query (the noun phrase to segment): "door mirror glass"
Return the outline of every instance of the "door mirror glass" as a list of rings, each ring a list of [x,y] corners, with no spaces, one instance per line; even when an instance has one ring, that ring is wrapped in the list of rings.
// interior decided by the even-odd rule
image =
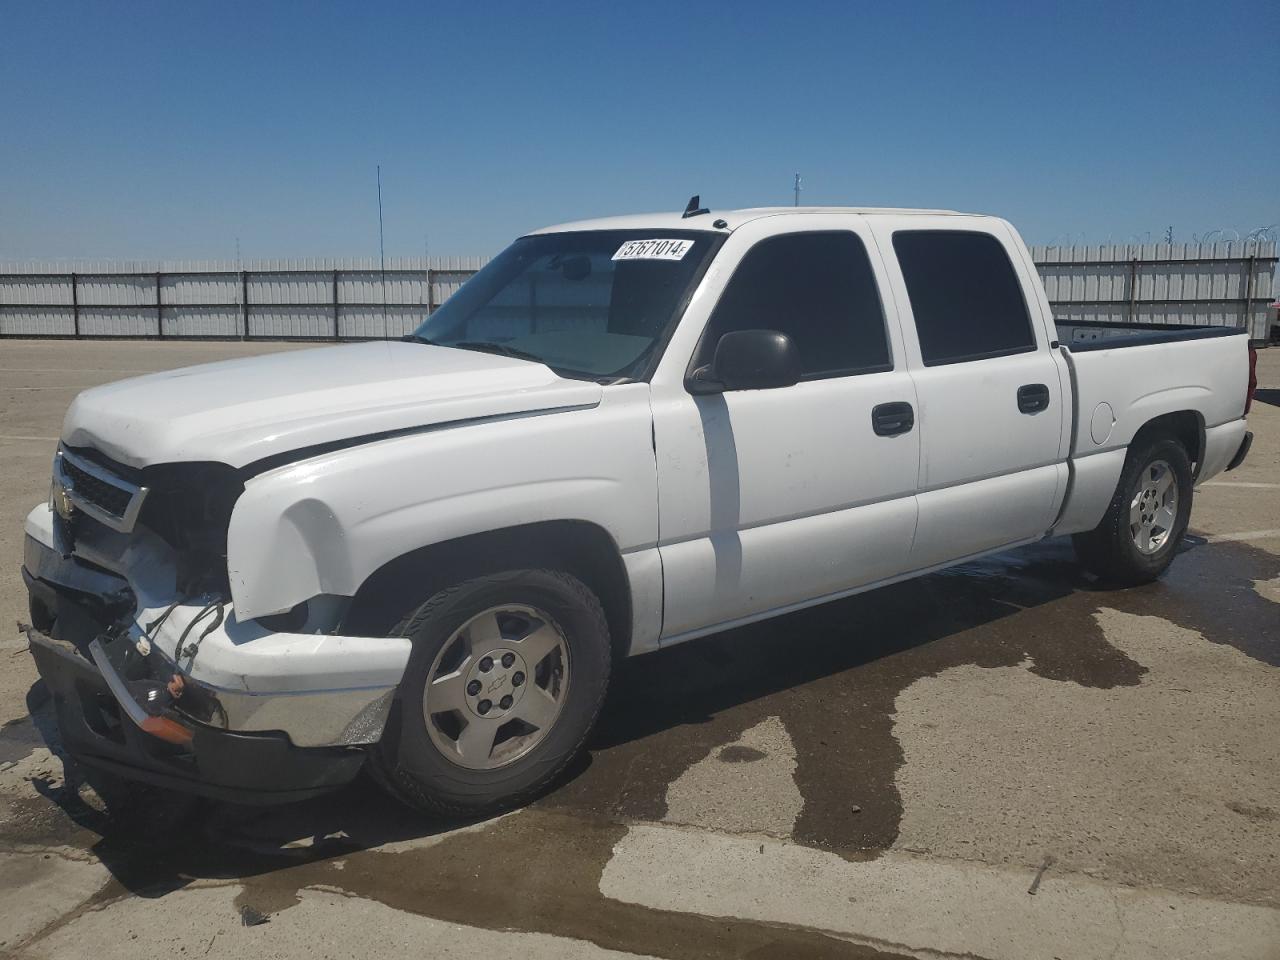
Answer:
[[[775,330],[756,330],[735,331],[724,334],[718,342],[710,369],[703,367],[695,371],[689,386],[694,393],[709,393],[730,390],[764,389],[791,386],[800,380],[800,362],[793,343],[787,335]]]

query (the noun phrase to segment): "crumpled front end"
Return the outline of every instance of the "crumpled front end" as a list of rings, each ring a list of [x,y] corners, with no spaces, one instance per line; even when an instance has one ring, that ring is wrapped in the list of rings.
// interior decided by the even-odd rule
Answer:
[[[173,511],[221,511],[215,499],[194,490],[187,504],[152,490],[139,478],[63,449],[59,455],[50,503],[39,506],[27,517],[23,574],[29,590],[32,622],[28,635],[39,670],[53,693],[66,747],[84,760],[130,776],[217,796],[290,799],[339,785],[353,777],[363,761],[363,747],[378,740],[410,651],[403,638],[348,637],[336,634],[345,600],[320,596],[286,617],[239,620],[225,583],[225,548],[190,532],[210,530],[210,517],[174,516]],[[166,523],[185,532],[179,543]]]

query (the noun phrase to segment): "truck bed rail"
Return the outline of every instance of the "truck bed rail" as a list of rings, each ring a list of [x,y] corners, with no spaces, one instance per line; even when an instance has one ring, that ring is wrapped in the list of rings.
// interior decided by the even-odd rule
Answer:
[[[1055,321],[1060,343],[1074,353],[1248,334],[1246,328],[1241,326],[1229,326],[1162,324],[1137,324],[1097,321]]]

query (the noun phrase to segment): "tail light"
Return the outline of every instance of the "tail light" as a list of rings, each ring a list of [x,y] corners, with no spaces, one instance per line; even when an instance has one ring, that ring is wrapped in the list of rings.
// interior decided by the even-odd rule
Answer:
[[[1253,401],[1257,386],[1257,374],[1256,370],[1257,362],[1257,352],[1255,346],[1251,345],[1248,348],[1249,369],[1248,386],[1244,411],[1245,416],[1249,413]]]

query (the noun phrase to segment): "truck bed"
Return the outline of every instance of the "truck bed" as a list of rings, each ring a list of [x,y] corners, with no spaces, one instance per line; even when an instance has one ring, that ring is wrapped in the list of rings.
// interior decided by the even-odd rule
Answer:
[[[1198,411],[1201,429],[1211,436],[1217,428],[1233,423],[1242,432],[1244,407],[1248,389],[1248,339],[1244,328],[1204,327],[1171,329],[1134,328],[1116,335],[1062,345],[1073,383],[1076,413],[1072,449],[1075,458],[1123,450],[1144,423],[1172,411]],[[1203,452],[1212,461],[1218,450],[1207,450]],[[1212,462],[1202,465],[1212,470],[1222,465]]]
[[[1240,335],[1247,333],[1246,328],[1208,325],[1196,325],[1192,326],[1176,324],[1055,320],[1059,343],[1076,353],[1099,350]]]

